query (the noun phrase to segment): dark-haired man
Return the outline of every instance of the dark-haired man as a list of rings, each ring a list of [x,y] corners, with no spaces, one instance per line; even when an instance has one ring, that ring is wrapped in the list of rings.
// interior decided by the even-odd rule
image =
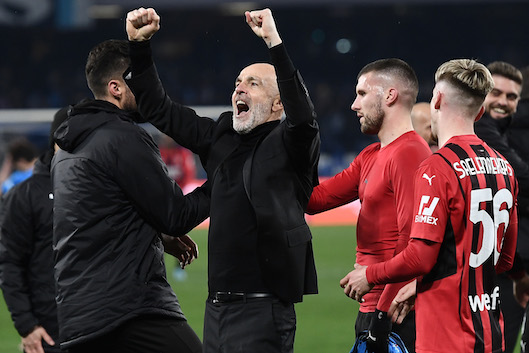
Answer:
[[[52,173],[54,196],[54,243],[56,287],[61,346],[72,353],[85,352],[170,352],[197,353],[202,351],[201,341],[187,323],[175,294],[167,282],[163,256],[162,233],[172,236],[182,235],[203,220],[209,213],[209,196],[200,188],[185,197],[180,188],[169,176],[158,149],[151,136],[134,122],[136,106],[135,98],[122,76],[130,65],[129,48],[127,41],[108,40],[94,47],[89,54],[86,65],[86,79],[96,99],[84,101],[72,107],[67,121],[59,127],[55,135],[59,150],[53,160]],[[187,261],[196,253],[196,246],[189,237],[176,238]]]
[[[522,91],[523,77],[521,71],[509,63],[501,61],[495,61],[486,66],[492,74],[494,82],[494,88],[486,97],[484,102],[485,112],[482,118],[475,123],[475,130],[477,135],[490,146],[502,154],[508,161],[515,171],[518,180],[520,193],[519,198],[524,199],[529,198],[529,165],[519,152],[511,146],[512,142],[509,141],[507,132],[517,110]],[[512,353],[517,342],[524,313],[523,303],[528,301],[524,297],[529,291],[529,277],[524,269],[523,262],[529,262],[526,249],[520,248],[529,245],[524,241],[518,241],[517,247],[519,256],[512,269],[505,274],[499,275],[500,290],[505,326],[504,330],[506,345],[505,353]],[[524,207],[519,207],[520,218],[527,217],[528,210]],[[524,239],[522,234],[518,239]]]
[[[357,97],[350,108],[358,114],[362,133],[376,135],[380,141],[365,148],[354,160],[348,168],[314,188],[307,210],[311,214],[328,210],[358,199],[362,204],[356,229],[357,242],[356,261],[361,264],[368,265],[381,262],[391,258],[405,247],[407,243],[411,225],[413,186],[410,181],[420,163],[432,153],[424,139],[414,131],[410,115],[418,93],[418,82],[413,69],[405,62],[399,59],[381,59],[367,65],[360,71],[356,88]],[[391,328],[391,323],[386,313],[394,296],[400,287],[400,285],[378,286],[361,303],[355,326],[357,337],[365,330],[370,330],[368,345],[378,352],[388,351],[387,339]],[[393,326],[393,330],[401,336],[409,351],[414,352],[415,340],[414,314],[412,312],[402,324]]]
[[[53,229],[53,196],[50,172],[50,167],[55,148],[53,134],[57,128],[67,117],[67,107],[57,111],[51,124],[48,149],[35,162],[33,173],[29,178],[14,186],[7,194],[3,195],[0,210],[0,286],[16,329],[22,338],[22,345],[25,353],[56,353],[61,351],[59,347],[59,329],[57,319],[57,305],[55,301],[55,292],[52,245]]]
[[[526,137],[529,136],[529,65],[521,69],[524,79],[521,96],[517,109],[517,112],[513,118],[513,123],[509,126],[507,134],[510,146],[519,153],[526,163],[529,163],[529,139]],[[518,196],[519,208],[519,230],[518,235],[517,250],[524,263],[525,269],[529,268],[529,197]],[[529,300],[529,292],[517,294],[516,298],[519,304],[525,307],[525,317],[520,346],[523,353],[527,352],[529,339],[529,323],[527,319],[529,307],[527,303]]]

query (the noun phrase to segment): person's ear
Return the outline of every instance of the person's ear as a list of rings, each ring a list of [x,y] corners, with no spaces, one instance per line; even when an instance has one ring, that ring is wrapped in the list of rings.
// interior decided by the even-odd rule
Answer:
[[[443,98],[442,96],[443,96],[441,92],[438,91],[435,95],[433,99],[434,101],[434,107],[436,110],[440,109],[441,105],[441,102]]]
[[[111,96],[116,99],[118,100],[121,98],[122,94],[122,90],[121,83],[117,80],[110,80],[107,85],[107,89],[110,95]]]
[[[485,107],[483,106],[482,106],[475,119],[475,123],[476,122],[481,119],[481,118],[483,115],[485,111]]]
[[[283,105],[280,99],[281,98],[275,98],[272,104],[272,112],[276,112],[281,110],[283,109]]]
[[[397,89],[395,88],[389,88],[386,94],[385,100],[386,98],[386,104],[389,106],[393,105],[396,101],[398,97],[399,93]]]

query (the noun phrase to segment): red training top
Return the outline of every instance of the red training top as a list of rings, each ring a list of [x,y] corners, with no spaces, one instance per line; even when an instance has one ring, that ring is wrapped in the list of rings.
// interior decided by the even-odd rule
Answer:
[[[348,168],[314,188],[307,210],[309,214],[321,212],[349,203],[359,198],[361,203],[356,232],[357,236],[356,262],[362,265],[370,265],[388,260],[406,247],[409,238],[413,209],[413,177],[418,165],[432,153],[427,144],[416,132],[411,131],[402,135],[382,149],[379,142],[369,145],[356,157]],[[389,285],[379,304],[379,299],[384,289],[383,285],[375,286],[372,291],[364,296],[365,301],[360,306],[360,312],[373,312],[378,305],[380,310],[387,311],[392,300],[402,285]]]

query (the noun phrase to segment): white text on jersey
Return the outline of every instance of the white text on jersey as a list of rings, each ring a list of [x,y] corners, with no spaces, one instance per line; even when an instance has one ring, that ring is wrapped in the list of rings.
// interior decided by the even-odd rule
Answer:
[[[499,288],[497,285],[493,290],[492,294],[484,293],[479,296],[478,295],[472,296],[469,295],[468,297],[471,309],[474,312],[487,310],[495,310],[499,301]]]
[[[418,213],[415,217],[415,223],[425,223],[435,225],[437,225],[438,218],[432,216],[433,213],[439,201],[439,197],[433,197],[428,207],[427,205],[430,199],[430,196],[424,195],[421,198],[421,200],[419,208]]]
[[[471,157],[453,163],[453,167],[456,171],[460,180],[469,175],[486,174],[499,174],[512,176],[513,172],[512,168],[509,163],[509,162],[501,158],[493,157],[476,157],[470,158]]]

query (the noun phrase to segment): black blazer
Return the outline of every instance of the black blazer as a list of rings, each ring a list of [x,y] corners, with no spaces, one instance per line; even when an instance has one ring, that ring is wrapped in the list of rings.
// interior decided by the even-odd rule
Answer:
[[[301,76],[296,70],[291,77],[281,77],[275,61],[279,87],[286,118],[259,143],[245,163],[243,169],[244,187],[257,216],[258,232],[258,252],[265,283],[275,295],[287,302],[300,302],[304,294],[318,293],[310,230],[303,217],[313,188],[317,183],[317,165],[320,147],[319,128],[315,119],[316,115]],[[127,83],[135,94],[140,113],[159,130],[172,137],[176,142],[198,154],[210,180],[214,180],[217,169],[228,155],[239,146],[238,134],[232,129],[232,112],[224,112],[216,121],[198,116],[195,111],[172,101],[166,94],[159,79],[154,65],[150,65],[143,73],[132,72],[132,78],[127,79]],[[284,59],[288,59],[287,66],[292,65],[284,48],[281,44],[273,49],[280,65],[284,65]],[[131,55],[135,49],[131,46]]]

